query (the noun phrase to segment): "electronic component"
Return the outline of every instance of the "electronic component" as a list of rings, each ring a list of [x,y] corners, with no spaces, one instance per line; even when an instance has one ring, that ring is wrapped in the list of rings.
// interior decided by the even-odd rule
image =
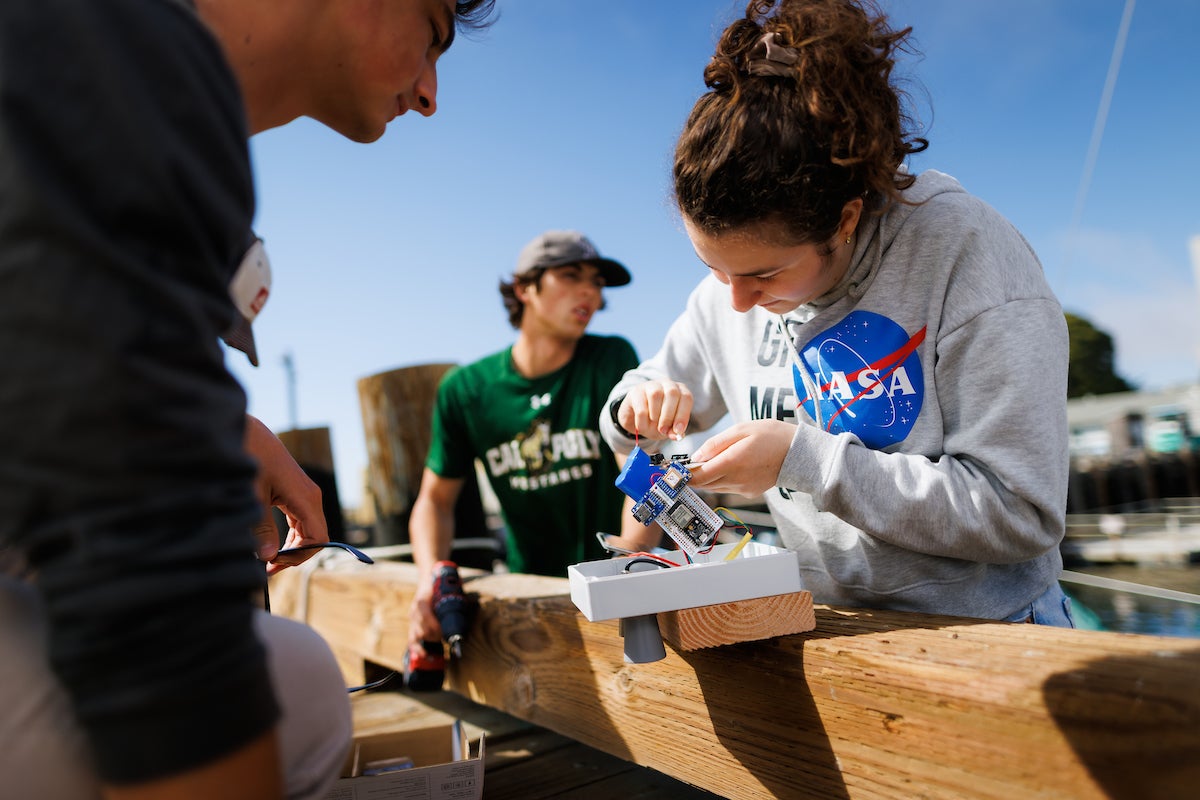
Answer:
[[[650,455],[638,448],[631,453],[616,481],[616,487],[635,500],[632,515],[646,526],[656,521],[689,557],[711,548],[724,522],[687,484],[691,478],[691,473],[685,465],[688,461],[688,455],[678,455],[668,458],[660,454]]]

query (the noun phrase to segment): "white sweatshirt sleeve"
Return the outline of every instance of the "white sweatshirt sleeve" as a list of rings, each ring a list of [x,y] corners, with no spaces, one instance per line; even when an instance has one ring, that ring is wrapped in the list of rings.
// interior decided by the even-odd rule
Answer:
[[[714,369],[714,359],[721,359],[721,354],[712,347],[712,324],[705,319],[711,314],[705,297],[713,291],[715,280],[708,277],[692,291],[684,311],[672,324],[659,351],[636,368],[627,372],[611,392],[600,419],[600,432],[613,451],[628,454],[634,447],[635,441],[618,429],[612,418],[611,408],[613,403],[622,398],[637,384],[657,380],[674,380],[685,384],[693,394],[694,403],[688,433],[709,430],[725,416],[728,409],[718,381],[718,371]],[[639,435],[637,442],[646,451],[655,452],[666,442]]]

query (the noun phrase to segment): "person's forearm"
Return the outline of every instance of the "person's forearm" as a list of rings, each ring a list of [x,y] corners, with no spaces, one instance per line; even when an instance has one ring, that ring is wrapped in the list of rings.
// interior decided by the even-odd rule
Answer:
[[[431,571],[435,563],[449,558],[454,534],[454,518],[453,507],[444,508],[426,498],[419,497],[414,504],[410,518],[410,538],[414,563],[423,575]]]
[[[255,417],[247,414],[243,446],[259,467],[255,485],[264,515],[254,530],[259,558],[265,561],[272,559],[280,548],[279,535],[272,512],[272,507],[277,507],[283,514],[288,527],[283,547],[329,542],[328,527],[324,514],[321,490],[297,462],[280,439]],[[272,563],[268,568],[268,573],[273,573],[285,567]]]
[[[622,523],[620,533],[621,538],[626,542],[634,546],[629,549],[649,551],[653,548],[661,545],[662,537],[662,530],[658,523],[654,522],[647,526],[632,515],[633,499],[627,497],[622,510]]]
[[[103,790],[104,800],[207,800],[218,797],[228,800],[269,800],[283,797],[283,790],[276,733],[272,730],[224,758],[187,772],[143,783],[125,786],[106,786]]]
[[[267,507],[280,504],[289,504],[301,517],[324,521],[320,489],[298,464],[279,438],[257,418],[247,414],[244,444],[246,451],[255,459],[259,470],[256,484],[262,504]]]

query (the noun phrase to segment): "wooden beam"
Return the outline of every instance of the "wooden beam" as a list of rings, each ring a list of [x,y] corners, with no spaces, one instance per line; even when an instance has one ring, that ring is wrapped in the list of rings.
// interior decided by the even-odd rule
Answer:
[[[815,606],[816,628],[807,633],[689,652],[668,647],[666,659],[649,664],[625,665],[616,621],[589,623],[570,602],[566,579],[487,574],[465,582],[478,606],[462,659],[450,667],[447,687],[473,700],[728,798],[1172,798],[1190,796],[1200,782],[1200,641],[987,622],[971,619]],[[411,565],[380,562],[371,566],[330,562],[287,570],[271,580],[272,609],[308,621],[339,649],[396,669],[402,664],[415,571]]]

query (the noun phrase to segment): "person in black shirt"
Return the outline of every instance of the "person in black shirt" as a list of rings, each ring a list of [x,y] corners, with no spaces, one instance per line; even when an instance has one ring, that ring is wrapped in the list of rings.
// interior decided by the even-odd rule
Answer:
[[[261,284],[247,304],[238,301],[238,266],[257,264],[249,135],[305,115],[357,141],[374,141],[399,114],[436,111],[436,64],[459,28],[486,24],[493,0],[396,0],[386,3],[340,0],[5,0],[0,5],[0,415],[0,741],[0,794],[20,798],[130,797],[320,797],[334,778],[348,743],[349,717],[343,683],[329,649],[311,629],[253,608],[265,578],[251,529],[263,519],[264,502],[285,507],[299,542],[326,538],[318,496],[274,436],[246,413],[245,393],[225,367],[220,335],[247,348],[245,324],[270,288]]]

